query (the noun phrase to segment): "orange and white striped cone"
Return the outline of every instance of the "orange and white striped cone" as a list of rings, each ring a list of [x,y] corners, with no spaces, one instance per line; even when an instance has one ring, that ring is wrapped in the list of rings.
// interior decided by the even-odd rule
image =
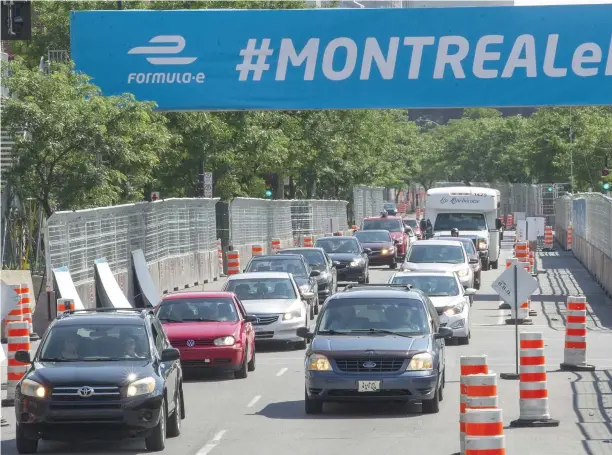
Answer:
[[[9,322],[7,330],[8,348],[7,380],[6,399],[2,399],[2,406],[14,406],[16,384],[23,378],[29,366],[15,360],[15,352],[23,350],[30,351],[30,335],[29,326],[26,321],[13,322]]]
[[[554,427],[559,426],[559,421],[550,417],[547,386],[546,366],[543,334],[538,332],[521,332],[520,337],[520,359],[519,363],[520,395],[519,403],[520,407],[520,418],[510,423],[511,427]]]
[[[227,261],[228,275],[235,275],[241,273],[240,258],[240,252],[236,250],[226,252]]]
[[[460,450],[459,454],[462,455],[465,453],[465,425],[464,416],[467,406],[467,388],[466,379],[473,375],[489,374],[487,359],[487,355],[477,355],[473,356],[460,356],[460,420]]]
[[[260,256],[261,256],[264,254],[264,250],[263,245],[259,244],[253,244],[251,248],[251,253],[253,257]]]
[[[281,240],[279,239],[272,239],[271,242],[271,249],[272,253],[278,253],[281,249]]]
[[[219,276],[222,276],[221,277],[225,276],[224,271],[224,266],[223,255],[222,244],[221,239],[217,239],[218,264]]]
[[[21,303],[23,316],[23,320],[28,323],[30,340],[33,341],[40,340],[40,337],[33,331],[32,305],[30,296],[31,296],[30,288],[28,283],[21,283]]]
[[[60,298],[58,299],[57,300],[57,317],[58,317],[64,313],[64,312],[74,310],[75,308],[75,304],[73,299],[64,298]]]
[[[544,237],[543,250],[548,251],[552,251],[554,246],[553,233],[553,231],[552,226],[545,226]]]
[[[568,296],[567,300],[566,333],[565,338],[564,361],[560,366],[561,369],[567,371],[595,371],[595,366],[588,364],[586,352],[587,344],[586,340],[587,330],[586,297],[582,296]]]
[[[313,247],[313,240],[312,236],[305,236],[303,239],[303,246],[307,248],[309,248]]]
[[[503,423],[503,414],[501,409],[467,409],[465,416],[466,424],[465,455],[506,455]]]
[[[573,242],[573,228],[571,225],[568,227],[567,234],[567,245],[566,250],[570,251],[572,250]]]
[[[529,318],[529,300],[521,303],[518,309],[518,313],[517,313],[514,305],[511,305],[511,311],[510,318],[505,320],[505,323],[509,325],[532,325],[534,321]]]
[[[530,251],[529,254],[529,258],[530,270],[533,276],[537,275],[536,271],[536,267],[535,253],[532,251]]]

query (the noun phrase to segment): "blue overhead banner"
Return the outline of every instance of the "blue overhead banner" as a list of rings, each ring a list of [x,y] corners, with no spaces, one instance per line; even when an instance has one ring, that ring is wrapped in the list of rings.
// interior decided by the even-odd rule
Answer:
[[[155,101],[162,110],[229,110],[502,107],[612,104],[612,5],[394,9],[223,10],[131,11],[80,11],[71,13],[71,46],[76,68],[90,75],[106,96],[130,92],[138,99]]]

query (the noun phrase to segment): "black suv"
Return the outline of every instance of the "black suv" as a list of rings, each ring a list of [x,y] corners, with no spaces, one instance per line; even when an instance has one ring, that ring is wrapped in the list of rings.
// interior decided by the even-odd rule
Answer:
[[[75,310],[64,313],[50,325],[33,359],[28,351],[16,351],[15,360],[31,364],[23,379],[18,383],[15,394],[16,430],[16,445],[19,453],[36,453],[39,439],[67,441],[75,440],[144,437],[147,451],[164,451],[166,437],[177,437],[180,433],[181,421],[185,416],[179,351],[171,346],[159,321],[150,310],[124,309],[98,309],[94,310]]]

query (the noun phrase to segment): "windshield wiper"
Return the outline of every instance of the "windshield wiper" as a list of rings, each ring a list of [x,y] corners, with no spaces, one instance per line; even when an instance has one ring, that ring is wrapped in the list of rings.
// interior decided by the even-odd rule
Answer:
[[[333,335],[346,334],[350,332],[348,331],[339,331],[332,329],[328,329],[330,330],[320,330],[317,334],[329,335]]]
[[[39,361],[42,362],[75,362],[84,361],[81,359],[73,359],[53,358],[40,358]]]
[[[220,322],[218,321],[213,319],[197,318],[187,318],[189,319],[184,319],[181,321],[186,321],[207,322]]]
[[[410,338],[412,337],[401,333],[388,330],[371,328],[369,329],[360,329],[350,330],[351,333],[379,333],[392,335]]]

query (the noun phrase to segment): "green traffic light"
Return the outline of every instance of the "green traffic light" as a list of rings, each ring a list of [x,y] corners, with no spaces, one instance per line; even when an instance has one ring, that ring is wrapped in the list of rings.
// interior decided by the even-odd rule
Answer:
[[[552,192],[553,191],[553,187],[548,187],[548,192]]]
[[[602,188],[606,191],[610,190],[611,185],[610,184],[610,183],[605,182],[607,183],[603,183]]]
[[[266,197],[271,197],[272,195],[272,191],[270,189],[266,189],[265,194]]]

